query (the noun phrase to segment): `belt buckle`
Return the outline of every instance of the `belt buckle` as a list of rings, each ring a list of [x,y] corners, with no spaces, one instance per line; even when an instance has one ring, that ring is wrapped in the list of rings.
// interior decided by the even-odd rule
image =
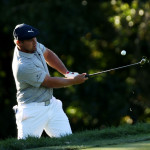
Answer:
[[[45,106],[48,106],[50,104],[50,100],[46,100],[48,101],[45,101]]]

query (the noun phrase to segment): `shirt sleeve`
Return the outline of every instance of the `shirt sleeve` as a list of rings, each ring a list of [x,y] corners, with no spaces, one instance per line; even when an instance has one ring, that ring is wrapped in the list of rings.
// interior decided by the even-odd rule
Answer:
[[[38,42],[37,41],[37,46],[42,52],[43,54],[46,50],[46,47],[42,44]]]
[[[38,67],[33,64],[27,64],[29,65],[25,65],[21,67],[19,73],[19,77],[18,77],[21,82],[24,82],[32,86],[36,87],[40,87],[41,84],[44,80],[47,74],[47,73]]]

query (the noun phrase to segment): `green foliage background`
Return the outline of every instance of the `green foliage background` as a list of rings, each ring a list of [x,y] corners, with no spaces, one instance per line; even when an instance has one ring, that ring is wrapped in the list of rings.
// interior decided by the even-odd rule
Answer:
[[[47,47],[53,50],[62,60],[69,70],[74,71],[91,73],[137,62],[141,60],[142,56],[147,56],[149,59],[150,53],[150,1],[134,0],[130,1],[124,0],[111,0],[109,1],[99,0],[34,0],[30,1],[26,0],[21,1],[17,0],[2,0],[0,3],[0,46],[1,44],[0,63],[0,138],[16,137],[16,127],[14,114],[12,108],[16,103],[16,90],[11,67],[14,46],[12,33],[14,28],[17,24],[24,23],[32,25],[40,30],[40,35],[37,40],[42,43]],[[62,100],[64,105],[64,109],[70,120],[71,125],[74,132],[81,130],[97,128],[103,128],[107,126],[117,125],[125,123],[133,124],[139,121],[150,122],[150,94],[149,90],[150,84],[149,76],[150,70],[149,63],[143,67],[138,66],[103,74],[94,78],[90,79],[84,84],[61,89],[54,89],[54,96]],[[50,68],[49,69],[52,76],[62,76],[57,72]],[[122,57],[120,53],[123,48],[127,51],[127,55]]]

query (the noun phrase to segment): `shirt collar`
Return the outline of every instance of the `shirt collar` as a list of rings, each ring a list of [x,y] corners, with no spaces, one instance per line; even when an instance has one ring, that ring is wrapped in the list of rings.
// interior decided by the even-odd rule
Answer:
[[[28,58],[32,58],[34,55],[34,53],[26,53],[19,50],[18,49],[16,45],[15,50],[18,56],[22,56]]]

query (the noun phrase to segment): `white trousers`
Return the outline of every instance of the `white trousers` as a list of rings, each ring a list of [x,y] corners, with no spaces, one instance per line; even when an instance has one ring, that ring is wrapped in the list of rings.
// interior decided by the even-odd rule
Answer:
[[[22,104],[18,104],[17,108],[16,117],[16,121],[18,132],[18,139],[24,139],[29,136],[37,137],[41,137],[43,130],[51,137],[59,137],[67,135],[72,134],[72,133],[68,118],[64,112],[62,106],[62,102],[54,97],[50,100],[50,104],[47,106],[46,106],[42,103],[38,103]]]

